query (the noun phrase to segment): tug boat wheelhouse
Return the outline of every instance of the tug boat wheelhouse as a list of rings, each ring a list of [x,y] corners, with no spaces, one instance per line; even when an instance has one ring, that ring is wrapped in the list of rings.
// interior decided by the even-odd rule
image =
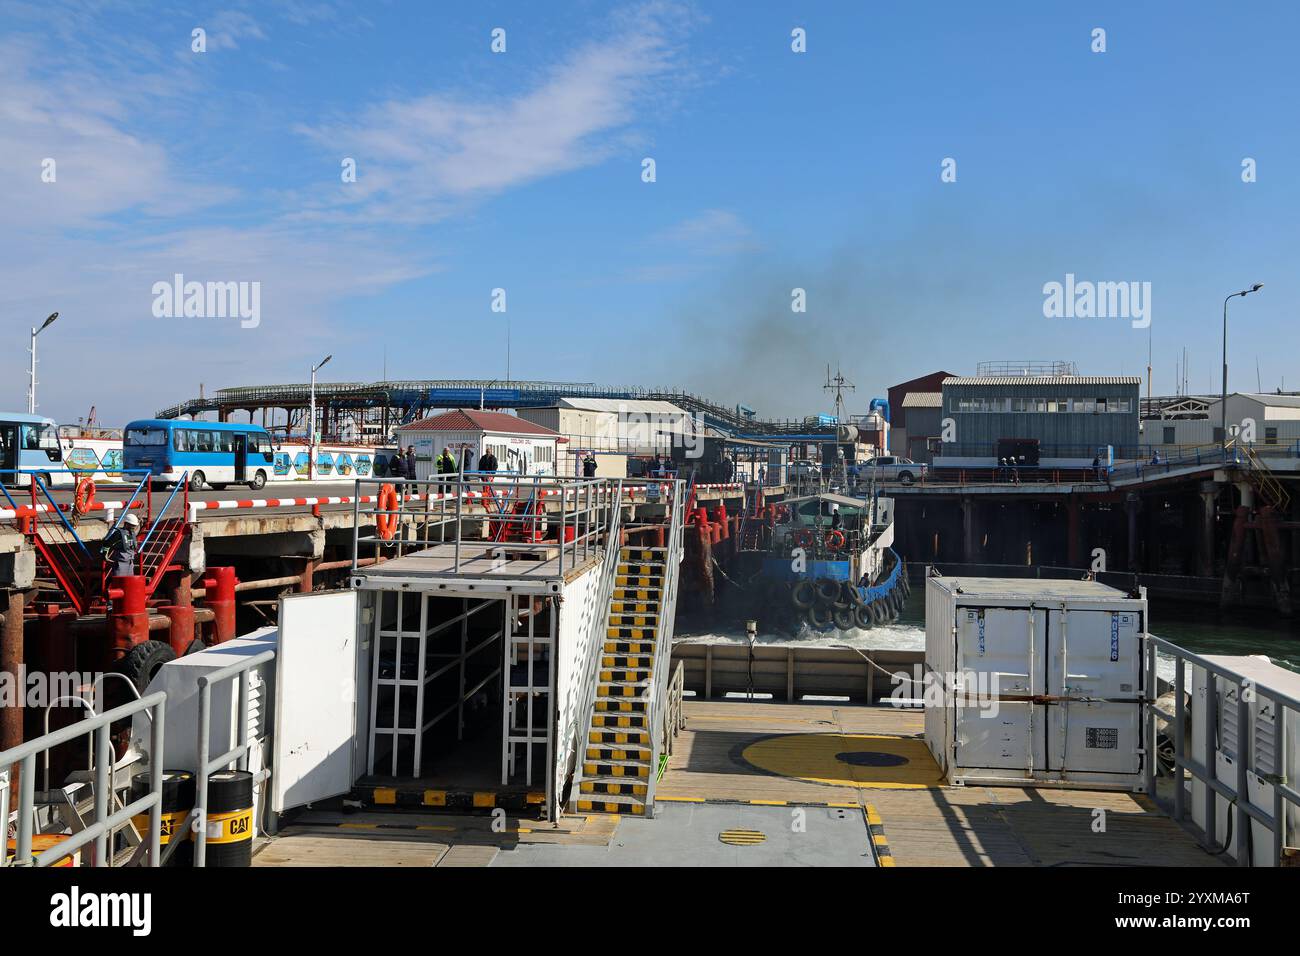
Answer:
[[[820,492],[765,506],[757,517],[761,527],[746,534],[735,564],[740,577],[749,582],[740,593],[748,596],[744,612],[757,618],[763,627],[794,634],[806,629],[821,633],[837,630],[865,629],[896,622],[909,590],[905,565],[891,547],[894,537],[892,499],[873,495],[864,499],[833,492]]]

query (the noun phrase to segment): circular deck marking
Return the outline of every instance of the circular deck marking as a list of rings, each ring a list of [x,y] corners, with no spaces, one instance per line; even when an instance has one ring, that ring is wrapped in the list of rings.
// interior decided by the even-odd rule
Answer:
[[[909,761],[901,755],[872,751],[847,751],[835,754],[836,760],[856,766],[871,767],[892,767],[906,765]]]
[[[722,831],[719,835],[719,839],[723,844],[738,846],[750,846],[763,843],[766,839],[765,834],[760,831],[744,829]]]
[[[762,773],[833,786],[887,788],[923,788],[941,785],[941,774],[922,740],[913,738],[825,733],[772,734],[752,741],[732,753],[738,762]]]

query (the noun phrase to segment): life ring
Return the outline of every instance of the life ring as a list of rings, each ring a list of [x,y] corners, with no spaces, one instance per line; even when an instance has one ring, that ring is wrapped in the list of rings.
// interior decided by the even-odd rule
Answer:
[[[792,540],[797,547],[807,548],[815,543],[815,534],[809,529],[798,529],[792,532]]]
[[[845,537],[842,531],[836,530],[832,530],[825,535],[824,542],[825,546],[831,551],[840,551],[845,545]]]
[[[398,521],[398,516],[388,512],[396,512],[399,508],[398,496],[393,485],[389,484],[383,484],[380,489],[377,500],[376,528],[380,538],[384,540],[391,540],[396,532]]]
[[[816,601],[816,593],[813,583],[807,579],[803,579],[796,584],[791,592],[791,600],[795,607],[801,610],[806,610],[812,607]]]
[[[774,515],[777,523],[784,524],[789,523],[791,512],[787,505],[781,504],[774,507]]]
[[[96,487],[94,481],[89,477],[82,477],[77,485],[74,497],[74,509],[77,515],[85,515],[94,504],[96,499]]]

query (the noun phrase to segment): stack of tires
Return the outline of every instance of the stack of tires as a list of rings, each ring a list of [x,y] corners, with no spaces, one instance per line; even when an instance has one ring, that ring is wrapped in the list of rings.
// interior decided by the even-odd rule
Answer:
[[[900,616],[910,590],[905,568],[900,566],[890,589],[878,597],[870,598],[868,589],[855,586],[849,582],[824,578],[799,580],[790,589],[790,601],[796,615],[814,630],[823,633],[833,630],[867,629],[895,622]]]

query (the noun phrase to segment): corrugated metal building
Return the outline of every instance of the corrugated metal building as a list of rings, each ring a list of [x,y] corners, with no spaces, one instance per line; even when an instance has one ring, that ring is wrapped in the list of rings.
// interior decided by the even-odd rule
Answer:
[[[910,392],[904,398],[902,407],[905,412],[907,425],[901,442],[897,441],[899,432],[895,431],[895,451],[915,461],[929,463],[941,440],[943,396],[940,391],[928,392]]]
[[[657,453],[671,458],[674,448],[695,449],[697,458],[702,441],[701,431],[703,424],[688,412],[669,402],[660,400],[631,400],[567,397],[558,400],[556,406],[519,409],[519,417],[563,435],[567,441],[559,450],[556,474],[567,476],[580,475],[582,460],[588,452],[593,453],[597,464],[596,477],[626,477],[629,473],[628,456],[650,457]]]
[[[1135,376],[1014,376],[950,377],[943,381],[941,418],[953,419],[955,440],[940,445],[942,457],[995,457],[999,439],[1037,439],[1043,459],[1091,459],[1103,446],[1113,446],[1116,458],[1141,457],[1139,411],[1141,379]]]

